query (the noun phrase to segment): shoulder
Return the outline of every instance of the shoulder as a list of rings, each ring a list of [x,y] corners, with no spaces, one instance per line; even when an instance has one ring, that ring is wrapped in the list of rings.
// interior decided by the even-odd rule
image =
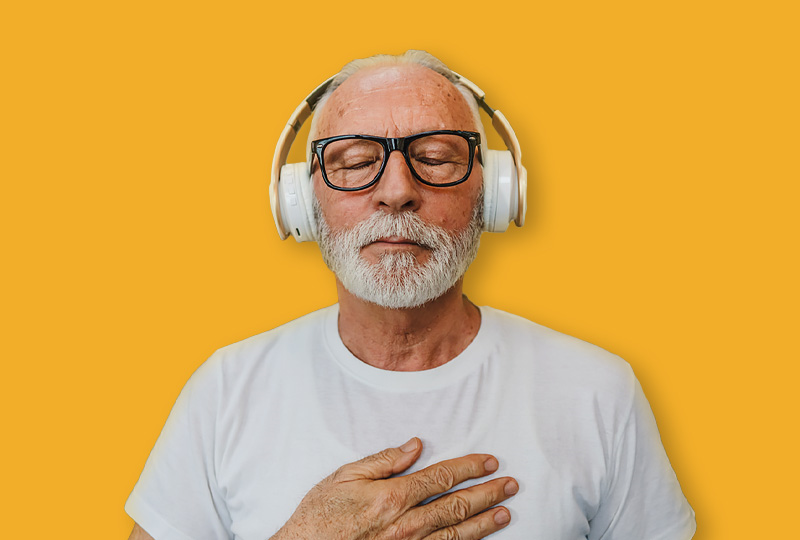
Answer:
[[[234,390],[244,384],[251,384],[255,381],[282,375],[289,371],[302,369],[305,361],[314,357],[313,351],[322,341],[321,337],[327,320],[336,314],[337,306],[333,305],[313,312],[275,328],[247,338],[216,350],[195,372],[190,379],[190,384],[208,388],[212,386],[222,387],[223,392]]]
[[[482,307],[481,311],[501,348],[507,349],[516,370],[529,373],[537,382],[537,386],[542,385],[562,389],[571,393],[583,393],[630,396],[635,386],[635,377],[629,363],[615,354],[595,345],[536,323],[522,317],[489,307]]]
[[[588,478],[598,474],[604,475],[615,447],[626,428],[637,396],[638,383],[628,362],[605,349],[522,318],[490,308],[485,311],[500,335],[496,338],[499,362],[507,366],[504,384],[507,395],[513,396],[514,406],[534,419],[535,432],[541,448],[551,466],[568,470],[568,474]],[[573,450],[564,453],[565,447]]]
[[[319,338],[330,316],[334,316],[338,309],[337,305],[333,305],[318,310],[288,322],[275,328],[250,337],[221,348],[214,355],[228,359],[237,358],[241,359],[246,358],[258,357],[273,348],[289,344],[296,346]]]

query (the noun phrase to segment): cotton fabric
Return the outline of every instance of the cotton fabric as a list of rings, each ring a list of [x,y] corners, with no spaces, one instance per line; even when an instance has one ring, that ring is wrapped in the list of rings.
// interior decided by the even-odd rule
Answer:
[[[518,494],[502,504],[512,512],[511,524],[491,537],[500,540],[685,540],[694,535],[695,519],[666,456],[651,409],[628,363],[607,351],[510,314],[482,306],[481,325],[476,337],[460,355],[440,367],[420,372],[395,372],[373,368],[349,353],[338,334],[338,306],[334,305],[217,351],[192,376],[181,393],[125,507],[129,515],[157,540],[267,539],[286,522],[309,489],[340,466],[419,436],[424,446],[421,457],[408,472],[470,453],[491,453],[499,459],[500,469],[489,477],[458,485],[456,490],[497,476],[512,475],[521,486]]]

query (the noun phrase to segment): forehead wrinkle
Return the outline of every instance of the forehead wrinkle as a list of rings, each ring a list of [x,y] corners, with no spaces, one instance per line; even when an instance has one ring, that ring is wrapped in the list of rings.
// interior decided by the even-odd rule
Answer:
[[[414,66],[383,67],[366,69],[352,76],[331,94],[319,120],[319,137],[355,133],[386,136],[392,133],[396,136],[404,136],[418,132],[439,129],[475,129],[473,114],[461,92],[443,76],[426,68]]]

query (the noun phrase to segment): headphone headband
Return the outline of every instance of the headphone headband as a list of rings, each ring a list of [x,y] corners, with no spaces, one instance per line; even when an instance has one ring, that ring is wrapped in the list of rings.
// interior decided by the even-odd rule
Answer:
[[[335,77],[330,77],[311,92],[298,106],[290,117],[279,138],[272,163],[270,188],[269,192],[271,205],[276,226],[282,241],[290,234],[284,228],[282,222],[282,214],[278,198],[278,186],[281,168],[285,165],[291,147],[301,127],[311,115],[317,103]]]

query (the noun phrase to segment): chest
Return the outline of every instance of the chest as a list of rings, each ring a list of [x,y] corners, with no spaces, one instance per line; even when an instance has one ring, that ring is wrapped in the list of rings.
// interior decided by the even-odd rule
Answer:
[[[580,539],[588,535],[588,523],[599,502],[603,464],[586,458],[587,452],[552,452],[552,433],[542,433],[542,425],[552,426],[553,421],[540,418],[535,402],[489,391],[485,376],[481,383],[456,386],[446,395],[393,395],[345,385],[328,387],[323,393],[311,388],[305,399],[293,403],[282,399],[280,405],[266,403],[259,414],[250,414],[224,444],[224,457],[219,463],[218,478],[232,519],[235,538],[243,540],[262,540],[270,536],[286,522],[309,489],[340,466],[417,436],[423,441],[424,449],[419,461],[406,472],[412,472],[442,460],[477,452],[494,454],[500,462],[500,468],[492,477],[510,475],[520,483],[520,492],[505,504],[512,512],[512,524],[492,537],[499,540]],[[457,486],[463,489],[480,481],[475,480]]]

